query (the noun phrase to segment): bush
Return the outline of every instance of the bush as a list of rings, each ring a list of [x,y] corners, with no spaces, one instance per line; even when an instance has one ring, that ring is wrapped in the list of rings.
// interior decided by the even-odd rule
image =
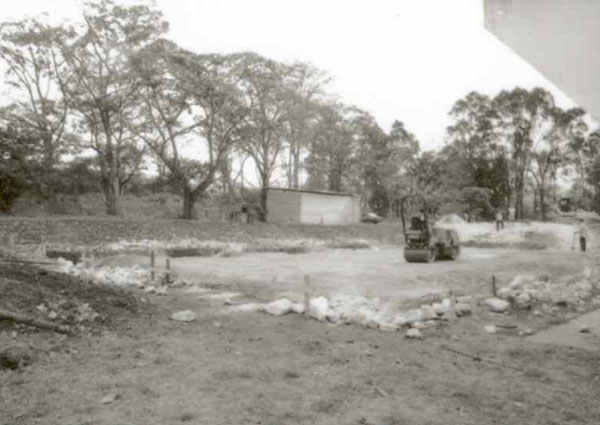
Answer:
[[[0,173],[0,211],[6,213],[10,213],[14,201],[26,190],[26,186],[22,179],[10,174]]]

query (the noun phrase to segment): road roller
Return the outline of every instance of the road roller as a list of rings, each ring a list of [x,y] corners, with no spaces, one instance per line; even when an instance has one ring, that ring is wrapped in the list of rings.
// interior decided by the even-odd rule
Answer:
[[[428,263],[438,260],[456,260],[460,254],[460,244],[458,234],[455,230],[442,228],[429,224],[427,201],[420,195],[408,195],[401,199],[401,217],[405,241],[404,254],[406,261],[411,263],[418,262]],[[415,205],[421,206],[419,214],[411,217],[408,224],[405,219],[408,214],[409,205],[414,210]]]

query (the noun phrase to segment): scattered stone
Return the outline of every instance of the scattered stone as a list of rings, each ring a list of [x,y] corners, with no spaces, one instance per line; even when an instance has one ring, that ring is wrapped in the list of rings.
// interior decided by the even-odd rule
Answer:
[[[326,320],[327,310],[328,312],[329,304],[327,298],[323,297],[317,297],[319,298],[314,298],[309,301],[309,315],[314,318],[318,320],[322,321]]]
[[[398,330],[398,327],[392,324],[380,324],[379,329],[380,331],[385,332],[394,332]]]
[[[438,316],[436,312],[432,306],[428,305],[422,305],[420,308],[422,315],[423,320],[429,320],[437,317]]]
[[[495,334],[497,333],[497,329],[495,325],[486,325],[484,328],[485,332],[489,334]]]
[[[532,301],[532,299],[529,293],[527,292],[522,292],[516,297],[516,301],[519,306],[522,307],[526,307],[530,305]]]
[[[504,299],[510,298],[510,297],[514,296],[513,290],[509,287],[502,287],[504,288],[500,288],[497,292],[498,297]]]
[[[170,316],[171,320],[177,321],[180,322],[190,322],[195,320],[197,315],[193,312],[189,310],[185,310],[183,311],[175,312]]]
[[[419,329],[413,328],[411,328],[407,330],[405,334],[405,338],[410,339],[423,339],[423,336]]]
[[[265,311],[269,314],[273,315],[278,316],[284,315],[292,311],[292,303],[289,299],[283,298],[270,303],[265,306]]]
[[[523,330],[523,334],[527,336],[530,336],[534,334],[533,330],[529,328],[527,328]]]
[[[149,293],[155,293],[156,291],[156,287],[151,285],[151,286],[146,287],[144,290],[144,292]]]
[[[580,327],[579,330],[580,333],[591,333],[591,328],[589,326],[585,325],[584,325]]]
[[[53,320],[57,319],[58,315],[55,311],[50,311],[47,316],[49,320]]]
[[[265,307],[263,304],[255,303],[243,303],[245,304],[241,304],[235,305],[231,307],[231,311],[238,312],[251,312],[264,311]]]
[[[18,333],[17,332],[13,330],[10,335],[11,338],[14,339],[18,336]]]
[[[43,314],[46,314],[48,311],[48,309],[46,305],[42,303],[36,307],[39,312]]]
[[[439,316],[449,313],[452,307],[452,304],[450,299],[446,298],[440,303],[434,303],[433,305],[433,309],[436,315]]]
[[[506,301],[499,298],[490,298],[486,300],[486,304],[488,307],[490,311],[498,313],[503,313],[509,310],[510,308],[510,303]]]
[[[305,310],[305,308],[304,303],[296,302],[298,303],[293,303],[291,308],[292,312],[293,312],[297,314],[304,314]]]
[[[455,312],[457,317],[461,317],[466,316],[471,314],[472,312],[471,306],[469,304],[461,303],[457,303],[455,307]]]
[[[101,399],[100,402],[102,404],[110,404],[119,399],[120,398],[120,394],[118,393],[110,393]]]
[[[418,322],[414,322],[410,323],[411,328],[416,329],[421,329],[425,328],[425,324],[423,322],[419,321]]]

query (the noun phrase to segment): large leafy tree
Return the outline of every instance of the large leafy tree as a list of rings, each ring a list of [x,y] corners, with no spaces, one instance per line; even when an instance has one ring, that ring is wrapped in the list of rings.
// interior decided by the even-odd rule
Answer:
[[[252,159],[256,166],[260,188],[260,204],[262,219],[265,220],[267,216],[267,193],[284,147],[287,113],[288,94],[285,84],[286,79],[291,71],[289,66],[267,59],[255,54],[245,54],[242,65],[245,69],[240,80],[240,84],[246,104],[250,105],[249,111],[239,131],[242,139],[241,150]]]
[[[501,138],[509,160],[509,167],[514,195],[515,210],[517,219],[523,218],[524,207],[523,203],[526,178],[532,156],[532,149],[535,143],[546,135],[552,125],[552,114],[555,108],[553,96],[546,90],[541,88],[536,88],[531,91],[519,88],[508,91],[503,91],[494,98],[493,105],[498,115],[498,125],[501,130]]]
[[[65,80],[65,89],[69,107],[79,115],[78,130],[86,134],[84,147],[91,148],[96,152],[100,166],[101,184],[105,197],[107,213],[111,215],[119,214],[121,190],[129,174],[123,172],[123,154],[136,141],[129,129],[138,100],[137,76],[130,66],[130,57],[162,35],[168,29],[161,13],[146,5],[122,6],[110,0],[100,0],[86,3],[83,24],[76,28],[77,37],[71,42],[61,44],[61,50],[69,73]]]
[[[179,48],[172,43],[160,40],[134,58],[135,68],[140,78],[139,93],[141,100],[137,122],[133,124],[135,133],[141,137],[153,153],[166,168],[183,195],[183,219],[193,219],[195,202],[202,197],[215,180],[216,173],[222,168],[227,154],[239,139],[237,131],[247,113],[237,85],[240,79],[239,57],[214,55],[200,56]],[[182,152],[186,147],[193,153],[186,155]]]
[[[57,164],[61,156],[67,149],[67,138],[65,134],[67,128],[68,108],[64,97],[65,65],[59,47],[61,43],[65,43],[73,35],[71,29],[49,26],[36,19],[26,19],[16,22],[5,22],[0,25],[0,59],[6,64],[5,83],[11,88],[11,92],[18,100],[2,110],[1,118],[4,125],[10,128],[19,128],[29,133],[30,137],[38,143],[39,168],[31,177],[33,186],[44,198],[53,198]]]

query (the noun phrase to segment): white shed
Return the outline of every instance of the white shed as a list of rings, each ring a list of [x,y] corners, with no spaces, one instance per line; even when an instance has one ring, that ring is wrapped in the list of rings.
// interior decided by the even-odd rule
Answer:
[[[341,225],[358,223],[360,219],[360,199],[357,195],[343,193],[269,188],[267,196],[267,222],[281,224],[308,224]]]

